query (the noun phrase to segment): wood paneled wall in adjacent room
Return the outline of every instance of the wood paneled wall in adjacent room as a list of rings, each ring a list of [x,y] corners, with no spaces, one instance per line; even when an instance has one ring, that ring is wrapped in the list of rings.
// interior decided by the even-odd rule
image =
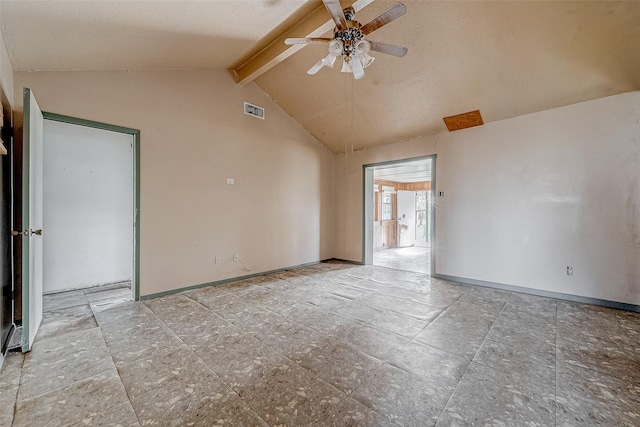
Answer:
[[[374,180],[374,184],[378,184],[381,190],[383,185],[386,186],[393,186],[396,190],[415,191],[427,191],[431,190],[431,182],[429,181],[420,182],[412,183],[403,183],[391,181],[381,180]]]

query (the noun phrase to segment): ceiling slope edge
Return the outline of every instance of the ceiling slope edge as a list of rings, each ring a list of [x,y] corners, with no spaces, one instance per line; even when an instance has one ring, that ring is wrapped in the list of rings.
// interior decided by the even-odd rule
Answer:
[[[304,47],[304,45],[297,45],[289,46],[284,44],[284,40],[291,37],[319,37],[333,29],[335,24],[322,2],[317,2],[318,4],[307,16],[300,18],[298,23],[284,31],[279,35],[272,36],[272,40],[262,43],[263,48],[248,56],[249,59],[234,67],[230,70],[238,84],[244,85],[254,80],[274,67]],[[369,5],[376,0],[359,0],[360,5],[360,9]]]

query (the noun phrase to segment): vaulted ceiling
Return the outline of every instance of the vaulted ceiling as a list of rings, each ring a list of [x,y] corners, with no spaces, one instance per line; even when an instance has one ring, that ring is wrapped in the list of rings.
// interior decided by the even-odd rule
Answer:
[[[581,1],[575,2],[511,1],[478,1],[470,2],[404,0],[409,13],[370,35],[370,39],[408,46],[410,52],[402,59],[375,53],[376,60],[362,80],[354,81],[352,75],[325,68],[313,77],[305,72],[326,53],[326,45],[312,45],[272,62],[254,81],[321,142],[336,153],[446,131],[442,118],[479,108],[485,123],[615,94],[640,89],[640,2]],[[235,68],[275,41],[285,32],[292,37],[306,37],[308,30],[298,23],[312,20],[314,12],[325,24],[330,19],[317,0],[115,1],[24,1],[0,0],[1,29],[15,70],[99,70]],[[374,0],[356,15],[358,21],[366,23],[398,0]]]

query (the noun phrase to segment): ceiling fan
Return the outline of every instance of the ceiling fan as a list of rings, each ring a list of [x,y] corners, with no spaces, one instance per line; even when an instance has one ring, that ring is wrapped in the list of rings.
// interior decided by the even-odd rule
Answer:
[[[332,68],[337,58],[343,59],[342,72],[353,73],[355,80],[362,79],[365,75],[364,69],[371,65],[375,58],[369,55],[370,50],[398,57],[404,57],[409,49],[405,47],[365,39],[369,34],[407,13],[407,7],[402,3],[398,2],[368,23],[364,25],[355,20],[355,13],[364,6],[360,1],[356,1],[353,5],[343,10],[339,0],[322,0],[336,25],[333,38],[287,38],[284,43],[288,45],[300,44],[329,43],[329,52],[327,56],[316,63],[307,73],[311,75],[315,74],[324,66]]]

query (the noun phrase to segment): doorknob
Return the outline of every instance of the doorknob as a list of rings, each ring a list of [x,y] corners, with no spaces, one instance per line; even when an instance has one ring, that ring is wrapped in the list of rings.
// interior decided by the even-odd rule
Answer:
[[[30,229],[32,230],[16,231],[11,231],[11,235],[14,236],[23,236],[27,237],[30,235],[42,235],[42,229],[38,229],[36,230]]]

